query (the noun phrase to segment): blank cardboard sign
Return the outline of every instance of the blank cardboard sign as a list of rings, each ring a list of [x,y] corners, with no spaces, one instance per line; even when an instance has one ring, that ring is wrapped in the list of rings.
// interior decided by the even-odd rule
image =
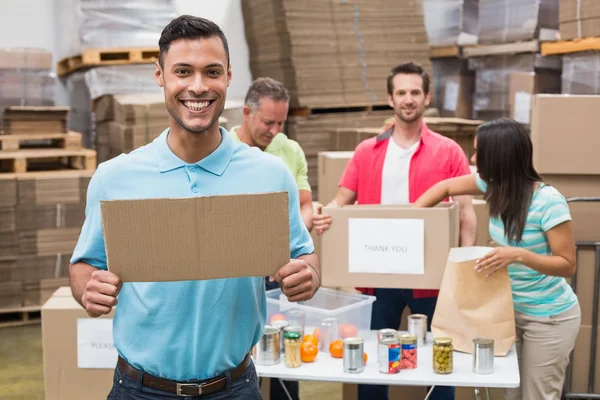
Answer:
[[[272,275],[290,260],[288,200],[288,192],[167,199],[114,200],[101,202],[102,223],[109,271],[116,274],[125,282],[150,282],[196,280]]]

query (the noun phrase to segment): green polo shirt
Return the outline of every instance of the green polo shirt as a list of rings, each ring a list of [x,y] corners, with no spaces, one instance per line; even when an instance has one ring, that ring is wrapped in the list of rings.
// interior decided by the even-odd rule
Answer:
[[[300,145],[295,141],[288,138],[284,133],[278,133],[274,138],[264,151],[282,159],[289,169],[294,177],[299,190],[305,190],[310,192],[311,188],[308,181],[307,169],[307,163],[305,155]],[[240,142],[237,132],[240,126],[236,126],[229,129],[229,131],[236,141]]]

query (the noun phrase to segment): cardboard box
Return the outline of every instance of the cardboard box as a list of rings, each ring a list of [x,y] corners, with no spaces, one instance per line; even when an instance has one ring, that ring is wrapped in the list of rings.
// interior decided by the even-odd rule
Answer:
[[[336,222],[322,235],[322,284],[326,286],[439,289],[449,249],[458,246],[459,236],[458,205],[451,203],[428,209],[418,209],[407,206],[392,206],[356,205],[339,208],[325,208],[324,212],[329,213]],[[371,270],[369,258],[383,260],[377,267],[381,272],[386,265],[388,271],[402,268],[402,273],[377,273],[361,272]],[[422,268],[423,272],[415,273]]]
[[[476,246],[488,246],[492,241],[489,231],[489,210],[487,204],[485,200],[477,199],[473,199],[473,204],[475,211],[477,219],[477,223]]]
[[[335,152],[320,152],[318,156],[318,200],[321,204],[326,205],[335,198],[338,189],[338,185],[348,162],[352,157],[354,153],[353,151],[337,151]]]
[[[523,124],[529,124],[531,119],[531,99],[532,95],[541,93],[556,94],[561,92],[561,76],[559,71],[546,71],[544,72],[514,72],[510,74],[510,83],[509,89],[510,95],[509,100],[511,112],[511,118]]]
[[[86,312],[75,300],[71,295],[67,295],[68,288],[58,290],[42,307],[41,313],[42,319],[42,336],[44,367],[44,383],[46,400],[95,400],[105,399],[111,389],[114,369],[91,369],[78,367],[78,319],[90,319]],[[114,309],[110,314],[100,317],[102,319],[113,319]]]
[[[109,271],[119,275],[122,281],[152,282],[211,279],[250,276],[264,277],[272,275],[290,260],[288,200],[287,192],[166,199],[118,200],[101,202],[102,223]]]
[[[598,148],[600,148],[600,127],[597,120],[597,114],[600,107],[600,96],[580,95],[559,95],[541,94],[534,96],[532,103],[531,138],[534,146],[534,165],[539,174],[545,174],[600,175],[600,162],[598,162]]]

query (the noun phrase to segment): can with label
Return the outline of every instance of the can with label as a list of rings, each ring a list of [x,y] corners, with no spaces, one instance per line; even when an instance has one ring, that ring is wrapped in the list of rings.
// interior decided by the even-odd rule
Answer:
[[[405,334],[398,336],[401,343],[401,369],[415,369],[417,366],[417,343],[418,341],[417,336],[409,334]]]
[[[343,366],[345,373],[362,373],[364,370],[364,342],[362,338],[358,337],[353,337],[351,338],[344,339]]]
[[[379,341],[378,352],[379,372],[387,374],[395,374],[399,373],[401,368],[400,349],[400,341],[395,337],[387,337]]]
[[[417,336],[418,340],[418,346],[421,347],[427,344],[427,316],[423,314],[413,314],[408,316],[408,333]]]

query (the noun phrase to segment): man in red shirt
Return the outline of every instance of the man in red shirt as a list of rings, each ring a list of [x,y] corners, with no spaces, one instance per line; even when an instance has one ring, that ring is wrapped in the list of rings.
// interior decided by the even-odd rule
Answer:
[[[438,182],[446,179],[471,173],[467,157],[458,144],[452,140],[429,130],[423,119],[423,114],[430,101],[429,76],[419,65],[412,62],[393,67],[387,81],[389,105],[394,109],[394,125],[378,136],[361,142],[357,147],[342,176],[336,196],[327,206],[334,207],[355,204],[409,204],[417,200],[419,196]],[[411,312],[428,315],[429,330],[437,299],[438,290],[423,290],[379,288],[375,289],[359,288],[361,292],[375,295],[377,299],[373,306],[371,329],[398,328],[403,310],[407,305]],[[459,204],[460,224],[460,239],[462,247],[475,245],[476,231],[476,217],[470,196],[458,196],[452,199]],[[359,399],[388,399],[388,387],[380,385],[359,385]],[[332,222],[331,216],[319,213],[313,218],[313,228],[320,234],[327,230]],[[436,387],[430,398],[432,400],[454,400],[454,387]]]

